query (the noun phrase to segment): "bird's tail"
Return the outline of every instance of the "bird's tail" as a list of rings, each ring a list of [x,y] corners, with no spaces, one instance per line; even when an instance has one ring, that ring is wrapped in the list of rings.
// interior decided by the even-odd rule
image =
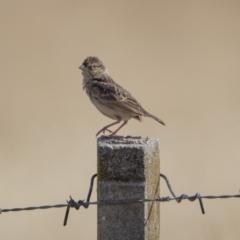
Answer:
[[[149,113],[145,110],[144,109],[144,113],[146,117],[150,117],[157,121],[163,125],[166,125],[163,120],[160,119]]]

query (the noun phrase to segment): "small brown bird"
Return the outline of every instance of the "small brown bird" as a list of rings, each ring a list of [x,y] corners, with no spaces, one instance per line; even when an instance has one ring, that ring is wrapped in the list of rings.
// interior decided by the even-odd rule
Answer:
[[[166,124],[160,119],[147,112],[141,105],[129,92],[119,85],[112,79],[102,61],[95,57],[91,56],[86,58],[82,64],[82,65],[78,68],[82,70],[83,80],[83,90],[85,90],[91,101],[100,112],[104,115],[117,121],[102,128],[96,135],[97,136],[102,132],[108,131],[112,133],[108,136],[114,136],[131,118],[133,118],[141,122],[143,117],[150,117],[164,125]],[[124,122],[113,132],[108,129],[110,127],[121,122],[122,121]]]

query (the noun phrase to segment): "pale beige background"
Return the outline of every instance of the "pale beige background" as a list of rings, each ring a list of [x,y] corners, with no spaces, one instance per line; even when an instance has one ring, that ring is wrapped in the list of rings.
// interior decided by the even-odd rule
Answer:
[[[78,67],[89,54],[99,56],[107,66],[114,79],[129,90],[143,105],[147,110],[161,118],[168,124],[164,127],[148,118],[142,124],[133,120],[119,133],[123,135],[139,135],[160,138],[161,158],[161,171],[169,177],[177,194],[185,193],[192,194],[199,192],[203,195],[212,194],[238,194],[240,186],[240,108],[240,1],[112,1],[72,1],[36,1],[0,0],[0,113],[0,207],[5,208],[35,206],[64,203],[70,194],[77,200],[86,198],[90,176],[96,172],[96,132],[111,121],[99,113],[90,103],[86,95],[81,88],[82,77]],[[182,239],[239,239],[240,231],[240,223],[239,198],[226,200],[204,200],[206,215],[201,214],[198,202],[193,203],[186,201],[180,204],[173,202],[161,204],[161,239],[167,240]],[[7,213],[0,214],[0,224],[1,240],[79,239],[90,240],[96,239],[96,206],[92,206],[88,209],[71,210],[67,228],[62,226],[65,209],[38,210],[29,212]],[[161,195],[165,196],[169,194],[163,182],[161,188]],[[92,200],[97,199],[95,189]]]

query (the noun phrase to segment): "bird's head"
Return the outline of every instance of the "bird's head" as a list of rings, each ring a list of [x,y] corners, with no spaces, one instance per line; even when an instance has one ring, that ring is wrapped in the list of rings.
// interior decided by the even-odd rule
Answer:
[[[90,56],[85,59],[82,64],[79,68],[82,72],[83,76],[90,77],[94,77],[98,76],[102,74],[106,71],[106,69],[104,65],[100,59],[98,57]]]

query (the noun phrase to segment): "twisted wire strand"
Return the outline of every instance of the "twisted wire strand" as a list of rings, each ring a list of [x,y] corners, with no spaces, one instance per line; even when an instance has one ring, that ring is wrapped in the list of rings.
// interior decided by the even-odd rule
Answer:
[[[184,200],[189,199],[187,200],[198,198],[196,195],[190,196],[185,195],[181,198],[182,194],[180,197],[165,197],[150,199],[144,199],[120,200],[100,201],[90,202],[77,203],[77,205],[79,204],[79,206],[94,205],[114,204],[123,203],[145,202],[152,202],[154,201],[167,202],[180,199]],[[59,208],[67,207],[69,205],[67,204],[58,204],[54,205],[48,205],[33,207],[20,208],[0,209],[0,213],[10,212],[14,212],[32,210],[42,209]],[[217,196],[213,195],[201,196],[201,199],[221,199],[236,198],[240,198],[240,194],[236,194],[238,195],[221,195]]]

